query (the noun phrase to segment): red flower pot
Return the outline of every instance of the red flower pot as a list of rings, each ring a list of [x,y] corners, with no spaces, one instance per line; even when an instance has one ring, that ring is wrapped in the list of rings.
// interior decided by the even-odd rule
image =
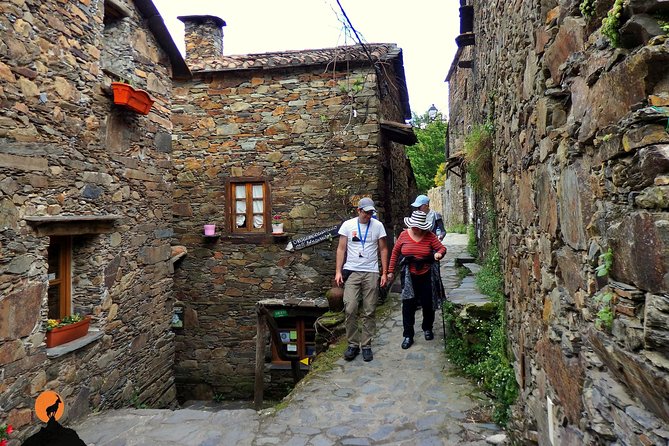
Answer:
[[[86,316],[82,321],[62,327],[55,328],[47,332],[46,337],[46,345],[48,349],[74,340],[85,336],[88,332],[91,316]]]
[[[129,84],[117,82],[112,82],[111,85],[114,97],[114,103],[125,107],[136,112],[144,115],[148,114],[154,102],[146,91],[140,89],[136,90],[131,86]]]

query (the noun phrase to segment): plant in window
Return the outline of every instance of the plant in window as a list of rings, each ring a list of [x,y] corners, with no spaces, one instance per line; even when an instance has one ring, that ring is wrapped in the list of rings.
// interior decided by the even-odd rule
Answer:
[[[7,424],[5,425],[0,425],[0,446],[6,446],[8,442],[9,435],[13,432],[13,428],[11,424]]]
[[[73,314],[58,320],[54,319],[48,319],[46,328],[48,332],[55,328],[59,328],[80,322],[85,318],[78,313]]]

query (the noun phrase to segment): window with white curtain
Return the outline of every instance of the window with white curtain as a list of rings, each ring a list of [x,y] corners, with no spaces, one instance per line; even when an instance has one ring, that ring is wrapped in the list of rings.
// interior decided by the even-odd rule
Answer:
[[[265,182],[233,182],[231,185],[231,198],[232,208],[230,213],[232,217],[232,232],[266,232],[268,224],[267,199],[267,186]]]

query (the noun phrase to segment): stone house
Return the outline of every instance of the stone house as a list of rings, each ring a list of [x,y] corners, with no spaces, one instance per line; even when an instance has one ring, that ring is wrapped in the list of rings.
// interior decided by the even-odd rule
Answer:
[[[666,2],[625,1],[613,39],[620,38],[615,48],[600,27],[614,1],[588,3],[553,0],[539,2],[519,1],[502,8],[495,1],[461,0],[461,8],[471,8],[474,19],[472,30],[460,40],[471,43],[458,52],[450,77],[451,115],[462,119],[451,123],[453,132],[466,135],[469,127],[490,118],[494,125],[493,184],[500,252],[506,287],[509,342],[520,392],[510,430],[525,444],[666,444],[669,439],[666,427],[669,423],[669,349],[669,224],[669,134],[666,127],[669,114],[669,40],[656,21],[669,14]],[[450,137],[451,154],[462,149],[460,137]]]
[[[403,214],[415,191],[415,180],[402,146],[416,137],[403,121],[410,116],[400,48],[389,44],[368,45],[366,49],[344,48],[222,58],[221,19],[186,18],[191,74],[151,0],[15,1],[1,5],[0,74],[0,399],[0,424],[11,423],[23,438],[40,426],[32,409],[35,399],[44,390],[56,390],[67,402],[66,423],[91,410],[133,405],[172,406],[179,397],[252,396],[256,301],[268,298],[317,300],[329,286],[334,273],[334,244],[329,241],[289,252],[284,249],[289,240],[335,226],[352,214],[352,204],[360,195],[373,195],[390,235],[400,230]],[[77,313],[92,316],[90,333],[74,342],[46,349],[45,321]],[[120,79],[147,91],[155,101],[146,116],[114,104],[109,84]],[[273,215],[281,215],[287,234],[273,237],[269,228]],[[199,45],[197,39],[202,25],[212,27],[212,44]],[[202,224],[217,223],[217,237],[202,237]],[[309,320],[293,320],[303,337]],[[184,326],[174,327],[180,316]]]
[[[191,75],[151,0],[100,0],[92,1],[24,0],[3,2],[0,8],[0,254],[0,424],[13,424],[19,437],[40,428],[33,410],[35,399],[44,389],[57,390],[67,403],[66,422],[90,410],[140,404],[167,406],[175,403],[174,338],[169,326],[173,303],[171,163],[168,156],[171,146],[172,79]],[[53,348],[44,347],[46,318],[60,318],[77,312],[93,317],[89,334],[76,342]],[[115,105],[109,91],[110,81],[124,79],[147,91],[155,101],[149,115],[141,115]]]
[[[176,376],[180,400],[191,398],[207,399],[217,394],[248,399],[253,393],[256,323],[255,304],[261,299],[322,299],[334,276],[336,238],[291,252],[285,249],[290,240],[335,227],[352,216],[359,197],[369,195],[376,201],[380,217],[391,236],[402,228],[402,219],[417,188],[403,146],[416,137],[404,122],[410,115],[401,50],[392,44],[345,47],[234,56],[223,56],[223,20],[210,16],[180,17],[185,24],[186,60],[193,74],[192,79],[175,83],[172,119],[175,137],[172,154],[174,184],[174,236],[189,252],[175,272],[175,291],[178,305],[183,307],[184,327],[176,336]],[[308,330],[318,312],[282,320],[297,336],[296,349],[303,356],[313,351],[313,334]],[[281,217],[286,235],[272,236],[270,224],[276,214]],[[203,224],[217,224],[216,237],[203,237]],[[273,369],[282,367],[275,354],[268,366]]]

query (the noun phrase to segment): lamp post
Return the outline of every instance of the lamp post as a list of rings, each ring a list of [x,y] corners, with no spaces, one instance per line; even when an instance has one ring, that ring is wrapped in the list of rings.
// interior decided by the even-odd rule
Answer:
[[[432,104],[430,108],[427,111],[428,116],[431,121],[435,119],[437,115],[438,111],[438,110],[434,104]]]

